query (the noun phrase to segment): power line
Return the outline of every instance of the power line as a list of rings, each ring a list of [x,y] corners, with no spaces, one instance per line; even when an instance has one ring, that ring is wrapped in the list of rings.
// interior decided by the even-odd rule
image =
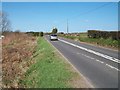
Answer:
[[[112,3],[107,3],[105,4],[104,4],[91,10],[85,12],[75,16],[73,16],[68,19],[67,18],[67,22],[69,19],[69,21],[83,15],[88,14],[102,8],[106,6],[111,4]],[[66,20],[63,20],[59,23],[61,24],[62,22],[66,22]],[[59,24],[58,23],[58,25],[59,25]]]
[[[71,20],[83,15],[88,14],[93,12],[106,6],[111,4],[112,3],[107,3],[105,4],[104,4],[91,10],[85,12],[80,14],[70,18],[68,19]]]

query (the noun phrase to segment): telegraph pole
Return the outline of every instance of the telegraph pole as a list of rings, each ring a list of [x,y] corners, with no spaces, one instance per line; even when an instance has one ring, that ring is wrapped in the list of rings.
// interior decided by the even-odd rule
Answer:
[[[68,33],[68,28],[69,30],[68,25],[68,18],[67,21],[67,35]]]

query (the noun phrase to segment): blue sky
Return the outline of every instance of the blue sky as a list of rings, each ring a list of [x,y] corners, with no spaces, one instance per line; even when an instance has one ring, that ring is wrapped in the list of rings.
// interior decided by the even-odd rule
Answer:
[[[50,32],[53,27],[57,27],[60,33],[61,32],[66,32],[66,28],[67,18],[68,20],[69,32],[85,32],[90,29],[94,29],[107,30],[118,30],[118,3],[116,2],[110,2],[112,3],[106,2],[57,2],[59,3],[51,2],[3,2],[2,5],[2,9],[9,14],[9,18],[12,24],[13,31],[18,29],[23,32],[30,31],[39,31]]]

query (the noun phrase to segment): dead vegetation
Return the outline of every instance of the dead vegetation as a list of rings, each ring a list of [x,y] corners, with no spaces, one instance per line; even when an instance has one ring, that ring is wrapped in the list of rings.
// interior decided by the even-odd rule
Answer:
[[[19,81],[23,76],[23,75],[33,61],[31,60],[32,58],[32,56],[35,52],[35,46],[37,45],[36,38],[36,37],[26,35],[28,34],[21,33],[10,33],[6,34],[4,39],[2,41],[2,83],[3,81],[2,86],[4,88],[18,88],[23,87],[19,85]]]

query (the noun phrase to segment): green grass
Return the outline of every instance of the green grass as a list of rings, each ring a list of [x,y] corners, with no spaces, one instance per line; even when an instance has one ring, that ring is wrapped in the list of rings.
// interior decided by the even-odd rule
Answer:
[[[74,40],[78,38],[78,36],[71,36],[69,35],[65,36],[61,34],[61,35],[58,36],[62,37]]]
[[[27,71],[24,78],[20,81],[21,85],[25,87],[36,88],[67,88],[71,87],[70,83],[68,83],[69,81],[74,75],[68,68],[65,62],[63,61],[65,60],[61,60],[61,58],[57,56],[55,52],[57,51],[42,37],[38,39],[38,46],[37,46],[35,55],[34,60],[37,62],[33,64],[32,64],[28,70]]]
[[[80,36],[69,36],[59,35],[66,38],[72,39],[75,40],[73,39],[78,39],[79,41],[84,42],[95,44],[102,46],[110,47],[117,48],[115,49],[120,48],[120,40],[113,40],[110,38],[106,39],[100,38],[89,38],[87,37],[87,33],[81,33]]]
[[[100,38],[88,38],[86,33],[86,35],[84,34],[85,35],[80,35],[79,40],[83,42],[86,42],[96,44],[103,46],[114,47],[114,48],[118,48],[119,46],[120,41],[116,40],[112,40],[111,38],[106,39]]]
[[[77,38],[77,36],[63,36],[66,38],[73,39],[73,40]]]

